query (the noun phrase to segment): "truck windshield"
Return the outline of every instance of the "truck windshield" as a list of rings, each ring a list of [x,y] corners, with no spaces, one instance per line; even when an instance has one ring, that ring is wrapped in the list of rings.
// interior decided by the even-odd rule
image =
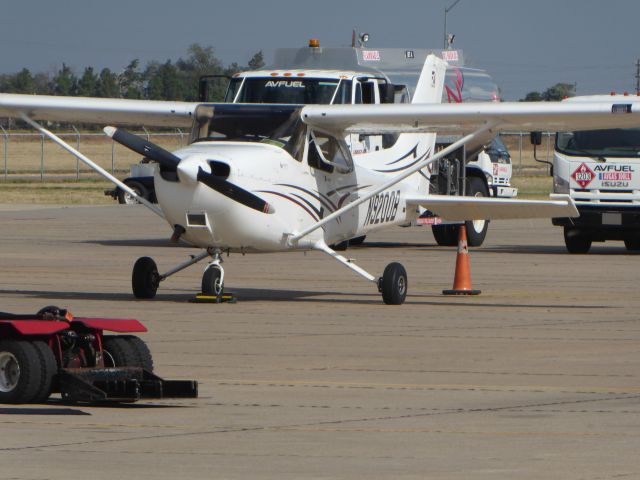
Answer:
[[[576,156],[624,157],[631,157],[636,158],[640,157],[640,129],[610,129],[606,130],[596,130],[573,132],[566,132],[558,133],[556,137],[556,150],[567,155]]]
[[[225,100],[226,102],[245,103],[297,104],[330,104],[336,96],[335,103],[347,103],[350,99],[350,82],[336,79],[326,79],[295,77],[277,77],[259,78],[246,77],[238,93],[238,89],[243,79],[235,77],[230,83]]]

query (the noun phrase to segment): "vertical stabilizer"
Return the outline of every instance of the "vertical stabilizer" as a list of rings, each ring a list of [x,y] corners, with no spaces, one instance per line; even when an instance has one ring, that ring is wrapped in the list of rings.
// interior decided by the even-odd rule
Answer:
[[[440,103],[442,98],[446,71],[448,64],[443,60],[430,53],[426,59],[415,90],[411,103],[415,104],[430,103]]]

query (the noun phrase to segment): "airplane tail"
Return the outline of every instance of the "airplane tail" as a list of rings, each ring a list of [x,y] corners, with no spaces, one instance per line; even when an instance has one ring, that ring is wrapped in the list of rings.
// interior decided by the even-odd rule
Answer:
[[[432,54],[429,54],[426,59],[413,95],[411,103],[415,104],[434,103],[440,103],[442,99],[446,70],[448,63]]]
[[[448,64],[443,60],[437,57],[433,54],[429,54],[426,59],[414,92],[411,103],[416,104],[441,103],[444,87],[446,71]],[[419,156],[430,156],[435,153],[436,139],[436,133],[416,133],[414,134],[403,134],[403,136],[412,137],[411,140],[419,145]],[[428,194],[430,183],[429,181],[430,175],[430,166],[421,171],[417,172],[406,180],[415,184],[415,191],[424,194]]]

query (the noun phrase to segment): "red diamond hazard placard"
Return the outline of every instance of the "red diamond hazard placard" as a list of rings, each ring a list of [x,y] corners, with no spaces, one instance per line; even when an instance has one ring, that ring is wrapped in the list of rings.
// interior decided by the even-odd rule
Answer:
[[[594,172],[583,162],[573,173],[571,176],[582,189],[586,188],[595,176]]]

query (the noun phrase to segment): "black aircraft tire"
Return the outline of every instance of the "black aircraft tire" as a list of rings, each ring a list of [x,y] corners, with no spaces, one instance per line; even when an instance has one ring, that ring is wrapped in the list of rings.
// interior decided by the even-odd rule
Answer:
[[[395,262],[387,265],[382,276],[379,281],[379,288],[383,298],[384,303],[388,305],[401,305],[405,300],[408,288],[408,282],[406,270],[404,268],[400,263]]]
[[[42,341],[34,341],[32,343],[39,357],[41,373],[40,383],[38,388],[38,392],[32,401],[35,403],[41,403],[46,401],[52,393],[54,378],[58,371],[58,365],[52,351],[46,343]]]
[[[467,244],[471,247],[477,247],[482,245],[485,239],[487,233],[489,222],[488,220],[466,221]],[[489,192],[487,186],[479,177],[467,177],[467,181],[466,196],[479,197],[489,197]]]
[[[150,299],[155,297],[159,284],[160,278],[155,261],[149,257],[142,257],[138,259],[134,265],[132,275],[132,287],[133,293],[136,298],[146,299]]]
[[[205,271],[202,278],[202,295],[217,296],[221,296],[224,290],[224,286],[221,280],[222,273],[220,269],[213,267],[208,267]]]
[[[147,189],[144,185],[139,182],[135,181],[129,181],[124,183],[130,188],[138,195],[143,198],[149,200],[149,193]],[[139,203],[136,199],[126,192],[120,188],[118,188],[118,202],[121,204],[137,204]]]
[[[1,340],[0,345],[0,403],[20,404],[33,402],[38,396],[42,383],[42,367],[38,352],[31,342],[20,340]]]

